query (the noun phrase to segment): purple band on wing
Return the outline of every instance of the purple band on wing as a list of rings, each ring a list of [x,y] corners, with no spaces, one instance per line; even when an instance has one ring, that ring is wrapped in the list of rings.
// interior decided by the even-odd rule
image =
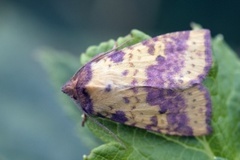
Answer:
[[[80,71],[81,72],[77,73],[81,75],[77,75],[79,78],[76,88],[77,92],[80,102],[82,108],[86,113],[91,114],[93,113],[93,104],[89,94],[86,88],[86,86],[88,83],[92,78],[91,63],[87,63]]]
[[[163,88],[164,86],[168,88],[175,88],[177,84],[173,78],[175,74],[178,74],[184,66],[184,63],[183,54],[185,54],[185,50],[187,49],[187,45],[186,43],[189,37],[189,31],[184,31],[186,32],[180,32],[173,34],[167,34],[162,37],[165,39],[165,51],[164,49],[165,57],[159,56],[156,58],[157,64],[155,65],[151,65],[146,69],[146,73],[148,78],[145,83],[149,86],[158,87]]]
[[[168,114],[167,119],[169,126],[178,126],[175,128],[169,128],[170,132],[171,130],[176,132],[182,135],[186,135],[189,136],[193,135],[193,131],[191,127],[189,126],[187,126],[189,120],[188,119],[187,115],[184,113],[181,113],[177,114]]]
[[[185,110],[187,106],[186,105],[185,99],[176,91],[169,89],[161,89],[149,87],[147,90],[148,94],[146,98],[146,102],[152,106],[156,106],[157,104],[159,107],[159,114],[166,114],[167,112],[167,119],[169,126],[168,131],[171,132],[176,132],[182,135],[190,136],[193,135],[193,131],[191,127],[189,126],[188,125],[188,120],[189,122],[187,115],[184,111]],[[145,127],[145,128],[149,130],[155,125],[151,124],[150,124]]]
[[[153,88],[150,88],[146,89],[148,93],[146,98],[146,102],[152,106],[157,105],[159,106],[159,113],[164,113],[168,111],[168,112],[173,113],[178,113],[185,108],[186,108],[185,101],[183,97],[176,92],[169,89],[161,89]]]

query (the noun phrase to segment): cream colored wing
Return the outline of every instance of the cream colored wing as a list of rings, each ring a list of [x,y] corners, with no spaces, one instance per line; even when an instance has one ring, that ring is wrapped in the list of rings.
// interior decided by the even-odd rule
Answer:
[[[209,71],[212,62],[211,53],[210,34],[208,30],[195,30],[191,31],[177,32],[156,37],[118,51],[106,54],[90,62],[89,64],[91,68],[92,79],[89,81],[88,86],[104,87],[111,86],[112,88],[116,87],[137,86],[149,86],[170,89],[188,88],[194,84],[199,84]]]
[[[95,58],[80,69],[70,81],[63,87],[63,91],[76,100],[81,106],[85,113],[89,114],[100,115],[118,122],[158,132],[179,135],[203,135],[209,133],[211,129],[208,123],[210,119],[211,107],[211,102],[207,90],[200,84],[207,74],[211,66],[211,57],[210,32],[207,30],[194,30],[192,31],[176,32],[156,37],[118,51],[107,53]]]
[[[184,90],[156,89],[158,88],[138,88],[138,92],[136,93],[131,89],[126,89],[115,92],[113,91],[108,94],[97,92],[92,92],[92,99],[94,103],[94,114],[99,115],[124,124],[141,128],[156,132],[173,135],[194,136],[205,135],[211,132],[210,122],[211,116],[211,102],[210,97],[207,90],[201,85],[197,85]]]

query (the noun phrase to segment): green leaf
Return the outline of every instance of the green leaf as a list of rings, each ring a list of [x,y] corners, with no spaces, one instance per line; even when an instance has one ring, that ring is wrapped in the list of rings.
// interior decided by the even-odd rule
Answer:
[[[126,159],[130,160],[139,159],[156,159],[160,160],[171,159],[177,159],[181,160],[190,159],[194,160],[199,159],[232,160],[236,160],[240,159],[240,139],[239,141],[240,133],[240,77],[240,62],[236,55],[224,41],[222,36],[220,35],[212,40],[214,62],[208,76],[204,81],[204,85],[209,89],[211,96],[213,106],[212,117],[212,121],[213,133],[207,136],[197,137],[189,137],[171,136],[154,133],[141,129],[124,125],[105,119],[96,117],[95,119],[105,127],[103,127],[98,125],[89,118],[87,122],[88,128],[101,140],[106,143],[93,149],[90,154],[84,157],[85,160],[90,160],[94,159],[103,160],[111,159],[122,160]],[[137,30],[133,30],[129,35],[119,38],[117,41],[111,40],[102,43],[98,46],[92,46],[88,48],[86,52],[81,55],[80,62],[81,64],[85,64],[94,56],[100,53],[128,46],[149,38],[149,36]],[[58,82],[63,84],[62,79],[68,79],[68,77],[62,73],[67,71],[62,68],[69,68],[70,62],[75,63],[75,59],[67,59],[64,53],[61,63],[57,62],[62,67],[49,66],[45,68],[48,70],[52,70],[49,75],[59,71],[59,74],[54,78],[52,78],[53,82],[60,81]],[[50,59],[57,59],[53,55]],[[50,62],[45,61],[45,66]],[[88,135],[84,135],[84,138],[89,137]],[[199,29],[199,25],[195,25]],[[58,56],[61,57],[60,53]],[[76,110],[75,112],[80,112]]]
[[[208,141],[211,142],[210,145],[213,151],[217,157],[223,157],[227,159],[236,159],[234,160],[240,159],[240,139],[239,141],[240,133],[240,97],[240,63],[238,58],[232,49],[223,41],[223,35],[218,35],[213,41],[213,50],[214,56],[218,64],[218,71],[216,79],[215,85],[217,89],[217,94],[211,97],[214,105],[213,112],[213,116],[212,120],[214,128],[214,134],[210,137],[208,137]]]
[[[99,147],[94,149],[86,159],[103,159],[101,160],[110,159],[120,160],[129,159],[164,159],[175,160],[177,156],[179,160],[180,159],[200,159],[207,159],[212,153],[207,151],[195,138],[191,137],[182,137],[161,135],[149,132],[145,130],[137,128],[124,125],[107,120],[98,118],[98,121],[110,130],[119,137],[120,141],[113,138],[113,136],[96,124],[88,121],[88,126],[95,135],[107,143],[109,145],[103,145]],[[115,152],[116,158],[112,158],[110,157],[112,150],[108,149],[112,147],[116,147],[115,143],[119,143],[119,145],[123,148],[121,152]],[[203,138],[202,142],[207,144]]]

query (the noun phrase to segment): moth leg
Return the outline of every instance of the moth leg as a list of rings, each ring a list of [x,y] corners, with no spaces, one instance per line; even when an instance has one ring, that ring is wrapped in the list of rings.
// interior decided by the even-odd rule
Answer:
[[[84,127],[85,123],[87,120],[87,116],[88,115],[84,114],[82,116],[82,125],[81,123],[82,127]]]

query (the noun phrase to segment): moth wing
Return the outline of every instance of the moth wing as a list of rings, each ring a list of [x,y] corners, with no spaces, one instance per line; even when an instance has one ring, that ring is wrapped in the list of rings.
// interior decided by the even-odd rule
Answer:
[[[185,88],[201,82],[208,72],[211,66],[211,57],[210,34],[209,30],[194,30],[188,31],[178,32],[162,35],[123,49],[118,51],[116,51],[101,55],[101,58],[94,59],[90,62],[91,66],[92,75],[94,75],[93,79],[89,83],[89,85],[97,85],[103,87],[107,85],[117,85],[118,87],[131,86],[149,86],[163,88]]]
[[[74,92],[78,96],[78,100],[81,104],[81,106],[86,113],[91,114],[100,115],[118,122],[158,132],[176,135],[203,135],[209,133],[211,129],[208,123],[210,117],[211,109],[210,98],[206,89],[201,86],[201,82],[208,72],[211,66],[211,61],[210,34],[208,30],[195,30],[191,31],[177,32],[156,37],[121,50],[104,54],[88,63],[75,75],[71,81],[72,86],[77,86]],[[198,102],[193,104],[193,100]]]
[[[156,132],[173,135],[188,136],[196,136],[205,135],[211,132],[210,122],[211,110],[211,104],[210,97],[207,90],[201,85],[197,85],[184,90],[177,90],[150,88],[139,88],[137,93],[133,93],[132,89],[126,89],[115,92],[109,92],[109,94],[102,94],[96,91],[92,96],[95,104],[94,110],[95,114],[99,115],[124,124],[141,128]]]

